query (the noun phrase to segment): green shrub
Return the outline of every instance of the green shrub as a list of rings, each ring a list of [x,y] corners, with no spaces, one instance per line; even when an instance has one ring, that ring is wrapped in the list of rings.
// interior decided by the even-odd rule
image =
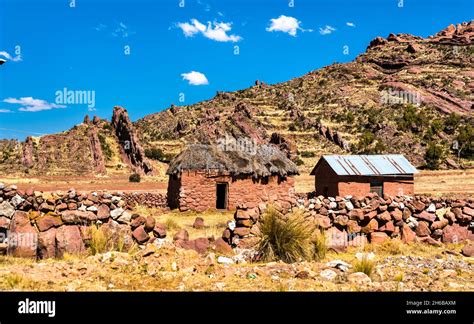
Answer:
[[[444,131],[448,134],[454,134],[455,131],[459,124],[461,120],[461,117],[455,113],[451,113],[445,120],[444,125]]]
[[[113,152],[109,144],[107,143],[106,138],[103,134],[99,133],[98,136],[99,141],[101,146],[102,151],[107,161],[110,161],[112,157],[113,153]]]
[[[428,145],[428,147],[424,156],[426,163],[426,167],[433,170],[438,168],[441,160],[443,156],[443,152],[442,147],[432,142]]]
[[[459,128],[459,132],[457,137],[455,138],[458,142],[458,146],[459,154],[461,157],[465,157],[470,159],[474,159],[474,128],[469,124]]]
[[[310,158],[315,156],[315,153],[313,152],[308,151],[304,151],[300,153],[301,157]]]
[[[129,182],[139,182],[141,181],[141,177],[138,173],[134,173],[130,175],[129,178]]]
[[[282,260],[283,262],[290,263],[302,260],[312,260],[314,257],[314,249],[316,245],[312,242],[313,231],[305,222],[301,214],[293,213],[286,217],[270,205],[261,220],[261,239],[258,246],[258,254],[263,261],[271,261]]]

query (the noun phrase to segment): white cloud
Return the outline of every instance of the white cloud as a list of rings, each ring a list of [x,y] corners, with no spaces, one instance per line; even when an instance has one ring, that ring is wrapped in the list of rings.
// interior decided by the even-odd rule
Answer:
[[[35,99],[31,97],[23,97],[19,99],[13,98],[8,98],[3,100],[3,102],[14,104],[19,104],[23,106],[17,110],[28,112],[34,112],[59,108],[65,108],[65,105],[60,105],[52,103],[48,103],[47,101],[39,99]]]
[[[354,23],[350,22],[346,22],[346,25],[350,27],[356,27]]]
[[[4,51],[0,51],[0,56],[2,56],[6,58],[8,60],[10,60],[14,62],[22,61],[22,59],[21,55],[17,55],[16,57],[12,57],[8,52]]]
[[[301,27],[301,21],[299,21],[295,18],[282,15],[279,17],[270,19],[270,26],[265,29],[269,32],[277,31],[287,33],[292,36],[296,36],[298,30],[305,32],[307,31],[310,32],[314,31],[311,29],[306,30]]]
[[[0,113],[10,113],[11,111],[12,110],[6,109],[0,109]]]
[[[181,75],[183,78],[183,80],[187,80],[188,81],[190,85],[205,85],[209,84],[207,77],[202,73],[194,71],[192,71],[190,72],[181,74]]]
[[[192,37],[200,33],[206,38],[220,42],[236,42],[241,41],[242,37],[232,34],[230,35],[228,34],[231,30],[232,23],[219,22],[207,22],[207,26],[200,22],[196,19],[191,19],[190,23],[187,22],[183,23],[178,23],[177,25],[183,32],[186,37]]]
[[[327,25],[323,28],[319,28],[319,32],[321,35],[325,35],[330,34],[336,30],[334,27]]]

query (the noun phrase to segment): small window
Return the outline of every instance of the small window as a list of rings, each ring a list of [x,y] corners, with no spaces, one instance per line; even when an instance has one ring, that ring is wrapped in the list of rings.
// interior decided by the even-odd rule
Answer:
[[[374,192],[378,194],[379,197],[382,197],[383,195],[383,182],[379,181],[371,181],[370,184],[370,192]]]

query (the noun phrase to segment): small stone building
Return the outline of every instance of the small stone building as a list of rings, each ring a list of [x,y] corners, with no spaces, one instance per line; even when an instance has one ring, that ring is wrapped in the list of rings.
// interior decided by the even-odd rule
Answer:
[[[196,144],[190,145],[171,162],[167,173],[169,177],[167,198],[169,207],[173,209],[178,208],[182,211],[190,210],[201,211],[209,209],[235,209],[238,204],[245,204],[249,207],[258,206],[259,203],[277,201],[281,204],[288,206],[295,202],[294,175],[298,174],[297,166],[281,151],[274,145],[258,145],[254,152],[248,152],[241,150],[225,151],[215,145]]]
[[[418,172],[414,166],[402,155],[323,155],[310,174],[315,176],[315,185],[316,195],[331,196],[333,197],[338,196],[355,195],[360,196],[368,194],[370,192],[375,192],[380,196],[387,194],[391,196],[404,195],[414,195],[414,174]]]

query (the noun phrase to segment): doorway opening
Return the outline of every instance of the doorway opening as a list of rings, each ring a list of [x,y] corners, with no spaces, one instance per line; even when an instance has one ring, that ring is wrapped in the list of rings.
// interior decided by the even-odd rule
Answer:
[[[227,209],[228,207],[228,183],[217,183],[216,186],[216,209]]]

